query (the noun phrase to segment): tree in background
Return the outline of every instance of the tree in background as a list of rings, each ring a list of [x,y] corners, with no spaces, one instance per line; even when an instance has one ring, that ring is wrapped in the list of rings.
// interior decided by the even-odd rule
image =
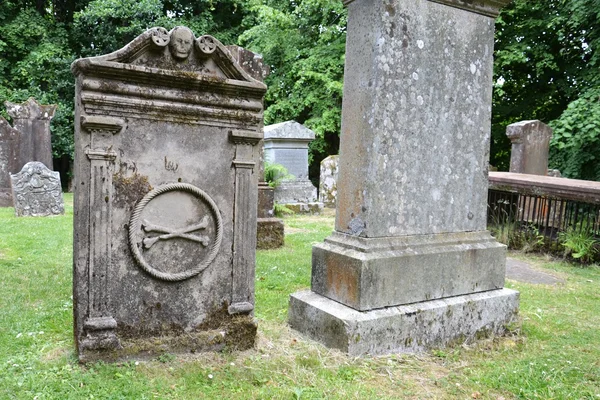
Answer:
[[[600,156],[600,122],[599,95],[600,73],[598,61],[600,44],[600,0],[515,0],[502,11],[496,23],[496,46],[494,71],[495,79],[493,107],[491,162],[503,170],[509,169],[510,143],[505,134],[505,129],[508,124],[522,120],[537,119],[544,121],[553,127],[554,135],[551,145],[550,163],[552,168],[559,168],[567,177],[600,180],[600,172],[596,158]]]
[[[320,161],[327,156],[338,152],[341,123],[341,112],[347,13],[341,1],[321,0],[300,0],[292,1],[270,0],[249,0],[248,5],[251,13],[246,25],[251,27],[242,34],[240,39],[241,45],[261,54],[272,69],[266,81],[269,88],[265,100],[265,125],[293,119],[315,131],[316,139],[310,144],[309,171],[310,177],[318,179]]]

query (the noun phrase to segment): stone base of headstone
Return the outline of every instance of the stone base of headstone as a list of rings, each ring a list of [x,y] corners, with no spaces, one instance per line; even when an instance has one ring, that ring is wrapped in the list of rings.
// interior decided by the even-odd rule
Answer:
[[[259,218],[257,221],[257,249],[265,250],[278,248],[284,246],[284,226],[283,221],[277,218]]]
[[[174,332],[170,334],[162,333],[156,336],[142,336],[135,332],[116,331],[117,336],[113,333],[105,338],[91,337],[88,344],[85,340],[80,342],[78,351],[79,355],[79,362],[87,364],[98,361],[111,362],[154,358],[166,353],[185,354],[213,351],[233,350],[240,351],[254,348],[257,329],[256,321],[249,315],[239,315],[232,317],[224,309],[223,320],[216,319],[205,322],[207,326],[191,332]]]
[[[503,288],[505,277],[505,246],[499,243],[486,231],[376,238],[364,238],[335,232],[323,242],[313,246],[312,267],[312,288],[314,292],[361,311],[443,298]]]
[[[11,207],[13,206],[12,193],[11,191],[5,190],[0,190],[0,207]]]
[[[323,211],[324,205],[320,202],[312,202],[308,203],[288,203],[283,205],[295,214],[319,214]]]
[[[282,220],[274,217],[274,189],[261,181],[258,188],[257,231],[257,249],[274,249],[284,246],[284,225]]]
[[[317,201],[317,189],[310,181],[306,179],[307,180],[285,181],[280,183],[275,189],[274,201],[279,204],[302,203],[309,203]]]
[[[290,298],[289,321],[290,327],[330,348],[336,348],[351,356],[374,355],[414,352],[466,343],[486,337],[505,333],[507,325],[518,321],[519,292],[508,289],[500,289],[491,291],[374,310],[361,312],[310,291],[304,291],[293,294]]]

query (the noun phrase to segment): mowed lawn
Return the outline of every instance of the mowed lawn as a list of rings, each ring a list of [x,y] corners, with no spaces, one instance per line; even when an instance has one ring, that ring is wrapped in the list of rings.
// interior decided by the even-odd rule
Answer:
[[[0,209],[0,399],[406,399],[600,399],[600,268],[596,266],[582,268],[542,256],[513,254],[538,268],[563,279],[564,283],[554,286],[536,285],[507,281],[507,286],[521,291],[521,327],[514,326],[508,335],[484,340],[477,343],[412,355],[394,355],[372,358],[351,358],[302,337],[286,326],[289,294],[310,285],[311,247],[329,235],[333,228],[333,213],[329,212],[322,216],[294,216],[285,218],[286,244],[283,249],[257,252],[256,293],[256,317],[260,332],[255,349],[249,351],[180,355],[166,353],[153,360],[112,364],[79,365],[76,360],[72,335],[72,196],[66,194],[66,216],[43,218],[15,218],[12,207]]]

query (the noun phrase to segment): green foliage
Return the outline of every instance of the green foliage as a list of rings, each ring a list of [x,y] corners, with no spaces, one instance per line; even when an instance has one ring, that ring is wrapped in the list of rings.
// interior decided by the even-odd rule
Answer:
[[[252,50],[262,54],[271,68],[271,72],[266,81],[269,88],[265,100],[265,125],[293,119],[315,131],[317,137],[310,145],[309,161],[311,165],[310,176],[318,176],[319,162],[325,157],[338,152],[341,114],[346,27],[347,14],[340,1],[321,0],[275,1],[249,0],[248,3],[253,15],[249,17],[253,22],[246,25],[253,25],[240,36],[241,44]]]
[[[581,227],[571,227],[564,231],[559,233],[559,238],[565,250],[565,256],[569,256],[578,261],[584,264],[588,264],[594,261],[596,256],[599,252],[600,242],[595,237],[593,233],[590,229],[584,229]]]
[[[565,113],[570,103],[591,97],[600,83],[600,33],[600,0],[515,0],[504,8],[496,22],[496,31],[492,133],[491,162],[502,170],[508,170],[510,153],[510,142],[505,135],[505,129],[508,124],[522,120],[537,119],[561,127],[563,118],[572,117],[572,113]],[[555,141],[553,146],[554,160],[569,160],[578,158],[572,154],[557,155],[565,148],[573,154],[579,148],[577,144],[567,144],[570,139],[564,136],[560,139],[564,147],[559,149]],[[578,175],[578,160],[555,162],[558,168],[568,167],[572,178],[579,178],[590,175]],[[586,122],[600,125],[600,119],[594,114],[588,114]],[[578,127],[571,133],[573,138],[581,134]],[[584,131],[581,143],[590,136]]]
[[[551,168],[559,169],[564,177],[600,181],[600,87],[587,90],[576,100],[571,102],[559,118],[550,124],[554,131],[552,141],[549,161]]]
[[[283,204],[275,203],[274,206],[274,212],[275,216],[280,217],[281,217],[294,214],[294,211],[288,207]]]
[[[264,166],[264,181],[268,183],[269,186],[274,188],[278,186],[283,180],[289,180],[295,177],[289,173],[286,167],[278,163],[273,163],[265,159]]]

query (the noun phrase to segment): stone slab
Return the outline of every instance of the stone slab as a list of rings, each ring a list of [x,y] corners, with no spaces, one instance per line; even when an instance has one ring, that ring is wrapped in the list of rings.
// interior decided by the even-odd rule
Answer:
[[[534,175],[506,172],[489,172],[489,184],[491,189],[513,192],[529,195],[545,196],[550,197],[596,204],[600,204],[600,182],[573,179],[549,176]]]
[[[279,248],[284,245],[284,226],[283,221],[277,218],[259,218],[257,221],[257,249],[265,250]]]
[[[274,201],[279,204],[298,203],[309,203],[317,201],[317,189],[307,178],[302,180],[283,181],[275,188]]]
[[[308,214],[312,215],[321,214],[324,208],[323,203],[317,202],[311,202],[307,203],[287,203],[283,205],[290,210],[295,214]]]
[[[546,176],[548,173],[548,164],[549,146],[552,135],[552,129],[547,125],[538,120],[527,120],[508,125],[506,129],[506,135],[512,141],[510,164],[510,172]]]
[[[367,239],[334,232],[325,242],[313,246],[312,271],[312,291],[361,311],[497,289],[504,287],[506,247],[498,242],[487,232],[423,235],[381,239]]]
[[[486,336],[504,334],[507,325],[518,321],[519,293],[508,288],[491,291],[363,312],[358,311],[310,291],[297,292],[291,295],[288,316],[289,324],[292,328],[330,348],[336,348],[352,356],[359,356],[414,352],[471,342]]]
[[[556,285],[565,281],[545,272],[534,269],[528,263],[512,258],[507,258],[506,267],[506,278],[517,281],[527,283],[535,284]]]

